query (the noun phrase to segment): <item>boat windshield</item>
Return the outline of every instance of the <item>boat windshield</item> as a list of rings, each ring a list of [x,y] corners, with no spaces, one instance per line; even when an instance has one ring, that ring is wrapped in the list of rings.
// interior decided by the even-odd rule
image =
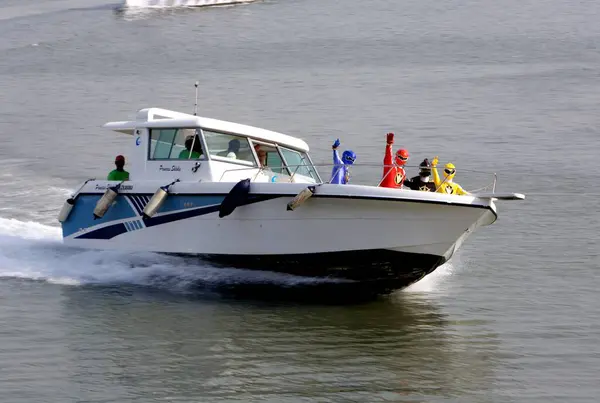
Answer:
[[[320,180],[313,165],[308,157],[307,153],[301,153],[297,151],[282,147],[280,147],[281,152],[285,160],[287,166],[292,175],[301,175],[312,178],[316,181]]]

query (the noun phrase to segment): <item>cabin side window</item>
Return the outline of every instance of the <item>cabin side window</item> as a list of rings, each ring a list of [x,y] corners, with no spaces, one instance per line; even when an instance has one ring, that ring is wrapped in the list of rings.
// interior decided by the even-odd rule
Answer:
[[[249,162],[255,165],[255,159],[250,147],[249,140],[245,137],[222,133],[209,130],[203,129],[204,134],[209,153],[211,157],[220,157],[236,161],[243,161],[247,163]]]
[[[148,158],[150,160],[156,160],[187,159],[196,160],[205,158],[202,147],[200,131],[196,129],[179,128],[167,129],[150,129],[150,140]]]

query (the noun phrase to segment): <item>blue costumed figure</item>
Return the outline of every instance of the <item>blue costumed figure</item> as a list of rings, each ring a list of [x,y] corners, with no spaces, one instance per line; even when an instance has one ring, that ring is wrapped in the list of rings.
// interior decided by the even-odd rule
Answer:
[[[337,149],[340,144],[340,140],[336,138],[336,140],[332,146],[333,154],[333,162],[334,166],[332,172],[332,176],[330,182],[332,184],[345,184],[349,183],[350,177],[349,166],[353,164],[356,158],[356,154],[352,150],[348,150],[344,151],[341,158],[340,157]]]

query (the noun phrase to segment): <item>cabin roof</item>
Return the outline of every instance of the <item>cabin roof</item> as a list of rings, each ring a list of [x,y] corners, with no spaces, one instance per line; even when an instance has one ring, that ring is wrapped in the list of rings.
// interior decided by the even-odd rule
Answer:
[[[125,121],[109,122],[103,125],[103,127],[119,132],[132,135],[135,128],[173,128],[180,127],[191,128],[195,127],[240,135],[267,142],[275,143],[301,151],[308,152],[309,150],[307,143],[300,139],[284,134],[251,126],[220,120],[192,115],[159,108],[146,108],[137,112],[136,121]]]

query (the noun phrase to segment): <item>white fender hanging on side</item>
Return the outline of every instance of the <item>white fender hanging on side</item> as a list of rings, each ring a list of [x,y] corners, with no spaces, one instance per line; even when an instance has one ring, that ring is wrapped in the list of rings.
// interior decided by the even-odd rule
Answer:
[[[143,211],[143,219],[148,219],[155,215],[164,202],[168,196],[168,191],[161,186],[155,193],[145,207]]]
[[[94,178],[90,178],[85,181],[77,190],[76,192],[72,194],[70,198],[66,200],[61,209],[58,216],[58,222],[64,223],[68,218],[75,204],[76,198],[81,190],[84,188],[87,183],[96,179]]]
[[[106,212],[112,204],[116,198],[118,194],[118,186],[114,187],[109,187],[101,198],[97,203],[95,208],[93,212],[94,219],[98,219],[103,217]]]
[[[149,219],[156,214],[164,202],[167,198],[169,193],[169,188],[176,183],[180,181],[180,179],[176,179],[175,181],[167,185],[162,186],[158,189],[144,208],[142,215],[143,219],[145,220]]]
[[[72,209],[73,208],[75,203],[75,199],[72,197],[65,201],[59,213],[58,217],[58,221],[62,223],[64,223],[68,218]]]
[[[296,208],[298,207],[311,197],[315,192],[315,186],[308,186],[308,187],[299,192],[287,205],[286,211],[292,211]]]

